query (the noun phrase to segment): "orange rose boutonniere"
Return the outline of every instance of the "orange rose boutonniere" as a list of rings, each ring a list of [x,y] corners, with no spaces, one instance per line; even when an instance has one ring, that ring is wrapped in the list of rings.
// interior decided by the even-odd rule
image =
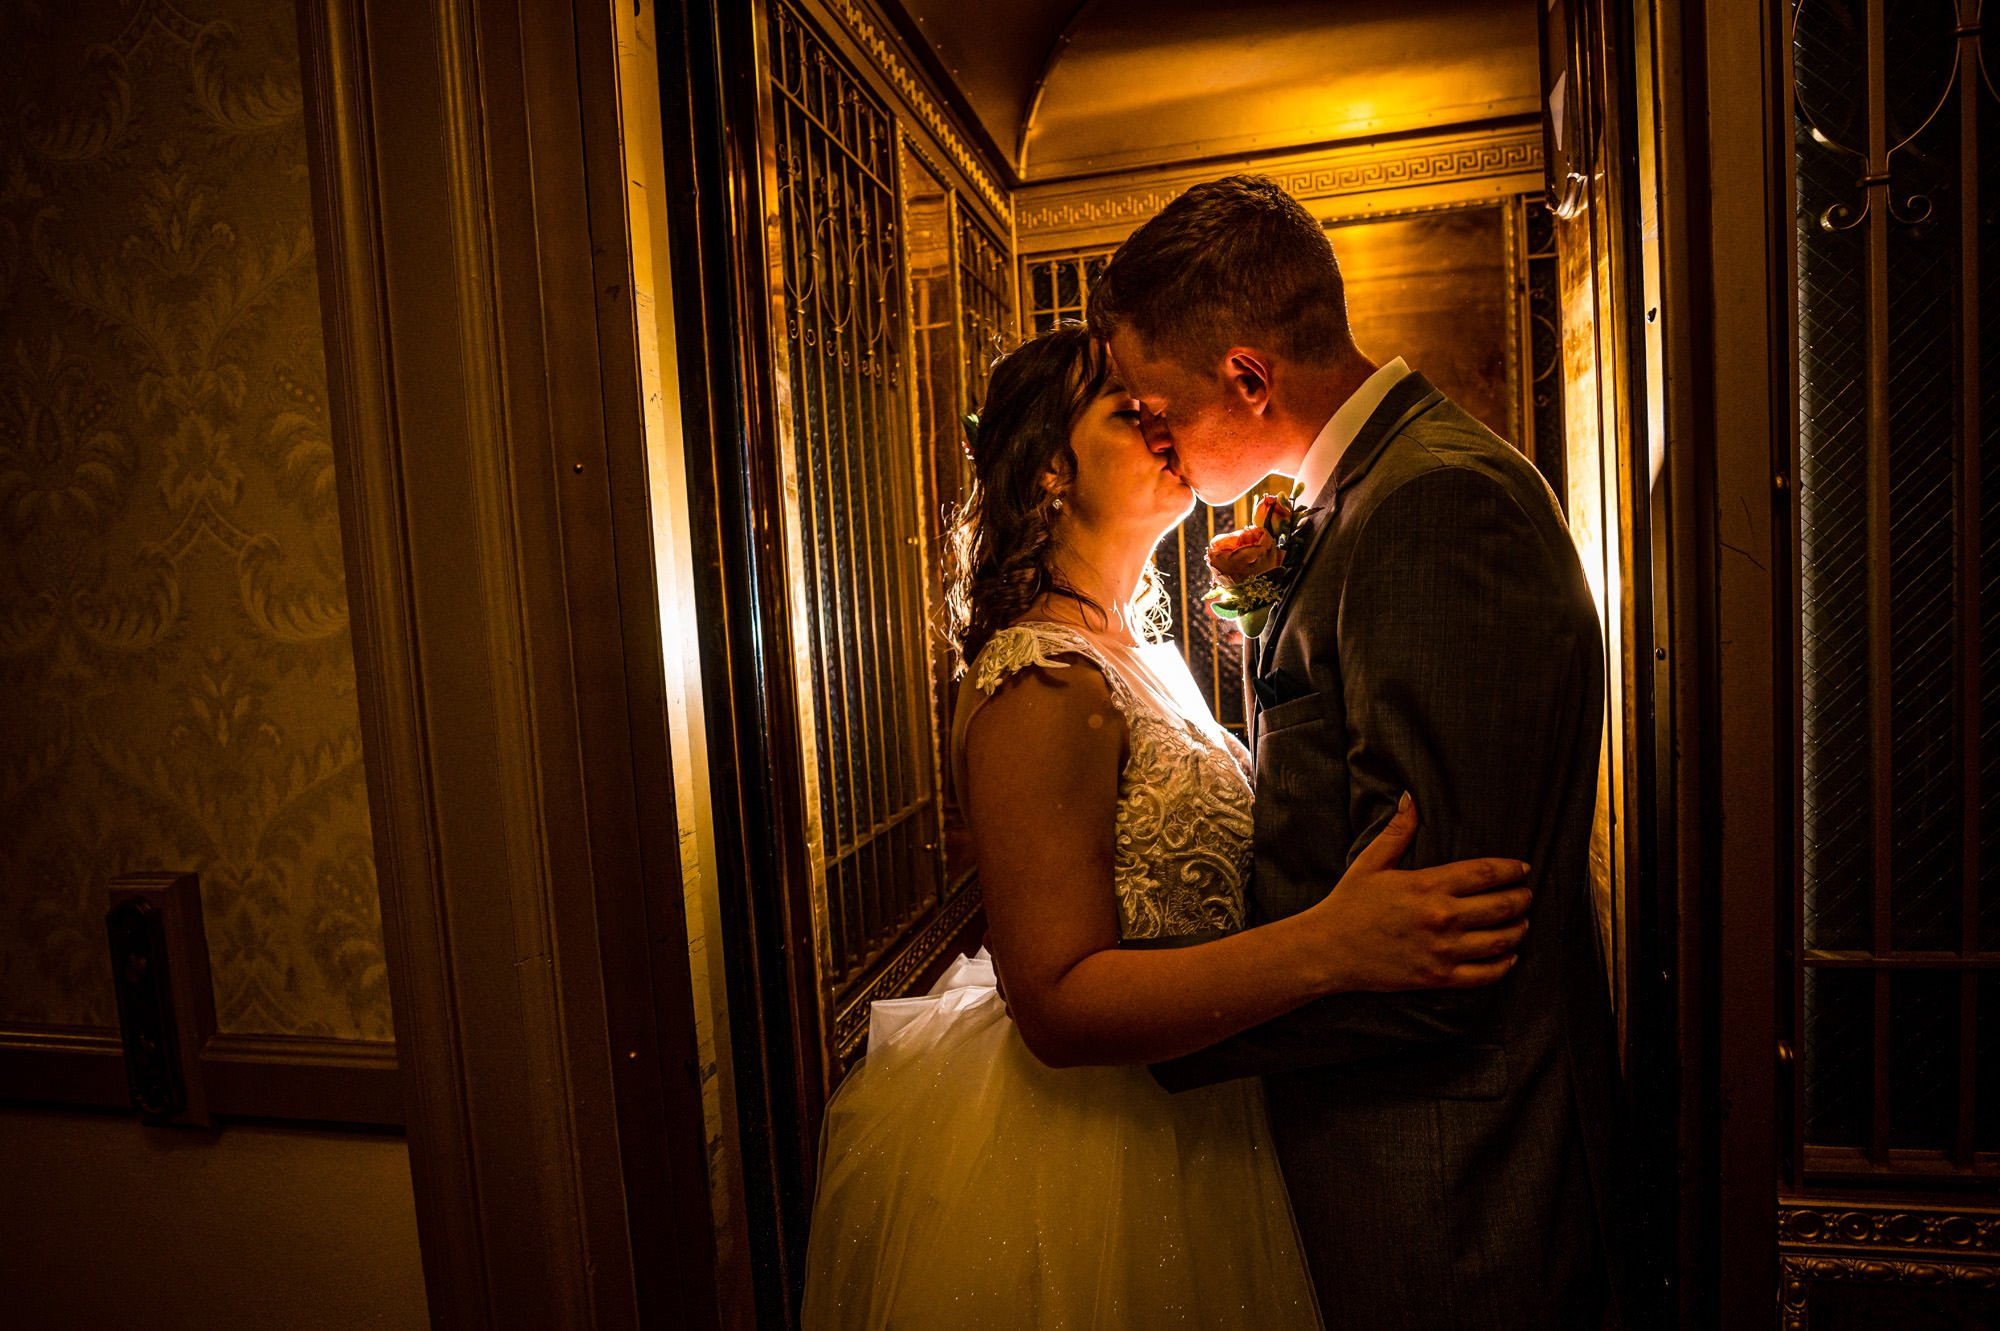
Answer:
[[[1205,599],[1211,612],[1224,621],[1234,621],[1246,636],[1260,635],[1272,607],[1276,605],[1293,575],[1302,542],[1297,539],[1300,522],[1313,511],[1298,506],[1299,491],[1288,497],[1268,494],[1258,498],[1251,525],[1215,536],[1206,550],[1212,585]]]

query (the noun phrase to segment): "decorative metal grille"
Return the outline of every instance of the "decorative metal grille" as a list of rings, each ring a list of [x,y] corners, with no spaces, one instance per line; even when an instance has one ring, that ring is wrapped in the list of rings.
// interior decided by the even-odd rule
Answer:
[[[1068,254],[1038,257],[1024,262],[1030,329],[1035,334],[1047,332],[1063,320],[1082,320],[1085,316],[1089,291],[1103,271],[1114,251],[1110,247]]]
[[[1243,511],[1251,500],[1230,508],[1214,508],[1202,503],[1158,548],[1156,556],[1173,616],[1171,635],[1220,724],[1242,739],[1248,735],[1242,643],[1239,631],[1215,618],[1203,603],[1211,584],[1205,550],[1214,536],[1236,528],[1248,515]]]
[[[804,579],[793,591],[805,603],[825,881],[819,961],[836,1006],[938,901],[940,871],[919,517],[904,368],[904,289],[895,178],[898,137],[894,121],[801,17],[783,3],[769,9],[779,221],[782,236],[789,443],[796,472]]]
[[[2000,893],[1993,826],[2000,804],[1994,757],[2000,648],[1995,622],[2000,485],[1995,484],[1996,172],[1982,169],[1980,145],[1994,143],[1996,95],[1973,0],[1793,0],[1792,54],[1795,78],[1803,821],[1801,1148],[1810,1177],[1990,1170],[2000,1143],[2000,1082],[1986,1062],[1999,1054]]]
[[[1561,368],[1562,349],[1560,327],[1561,295],[1554,216],[1543,196],[1529,196],[1524,200],[1527,338],[1529,367],[1526,418],[1531,437],[1521,442],[1566,510],[1567,506],[1565,422]]]
[[[1014,326],[1009,259],[1004,245],[962,208],[958,210],[957,249],[964,361],[964,411],[974,411],[983,399],[993,361],[997,358]]]

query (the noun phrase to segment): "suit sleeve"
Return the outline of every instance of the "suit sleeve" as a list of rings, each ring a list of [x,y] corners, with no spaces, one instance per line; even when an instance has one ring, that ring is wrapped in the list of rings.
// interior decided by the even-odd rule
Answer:
[[[1574,687],[1574,629],[1553,553],[1501,481],[1467,468],[1444,468],[1414,477],[1380,502],[1358,537],[1339,603],[1337,630],[1347,728],[1349,826],[1357,830],[1344,861],[1349,864],[1387,823],[1403,790],[1412,791],[1422,820],[1419,835],[1403,864],[1412,869],[1481,855],[1535,860],[1534,833],[1561,792],[1551,788],[1563,768],[1563,694]],[[1174,1091],[1234,1078],[1324,1067],[1491,1036],[1512,978],[1482,989],[1333,995],[1210,1048],[1153,1068],[1160,1083]],[[1527,946],[1543,904],[1538,892]]]

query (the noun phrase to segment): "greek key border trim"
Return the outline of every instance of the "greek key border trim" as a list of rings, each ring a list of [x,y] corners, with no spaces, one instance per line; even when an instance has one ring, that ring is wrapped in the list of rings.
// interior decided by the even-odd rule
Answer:
[[[1540,128],[1529,124],[1474,139],[1461,138],[1397,147],[1338,148],[1307,156],[1282,156],[1269,161],[1238,164],[1271,176],[1288,192],[1305,201],[1425,185],[1454,183],[1541,170]],[[1041,240],[1070,231],[1139,221],[1159,211],[1186,188],[1225,169],[1220,165],[1136,182],[1131,179],[1089,182],[1017,204],[1016,231],[1022,241]],[[1032,184],[1021,193],[1033,194]]]

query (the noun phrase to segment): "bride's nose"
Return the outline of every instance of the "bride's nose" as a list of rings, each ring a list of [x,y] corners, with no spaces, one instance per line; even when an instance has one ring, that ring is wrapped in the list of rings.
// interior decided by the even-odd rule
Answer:
[[[1155,453],[1164,453],[1172,449],[1174,442],[1173,437],[1162,416],[1140,407],[1140,421],[1142,434],[1149,449]]]

